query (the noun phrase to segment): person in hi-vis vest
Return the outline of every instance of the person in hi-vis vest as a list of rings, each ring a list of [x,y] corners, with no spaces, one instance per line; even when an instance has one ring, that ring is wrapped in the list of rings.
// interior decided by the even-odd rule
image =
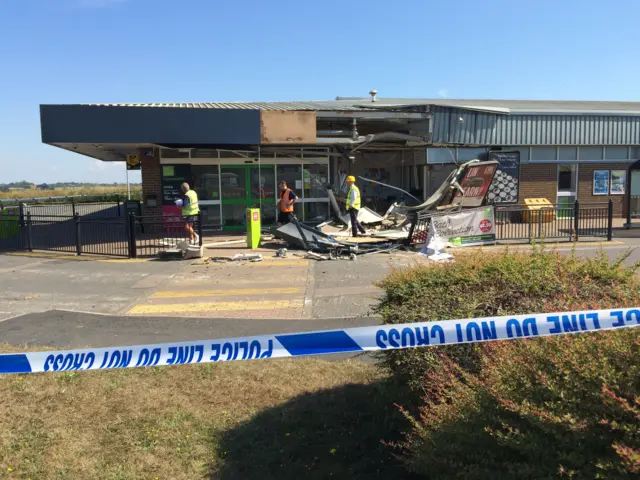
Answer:
[[[298,197],[296,195],[292,190],[288,188],[286,181],[283,180],[279,182],[280,197],[279,204],[278,224],[284,225],[285,224],[290,223],[294,215],[294,204]]]
[[[199,237],[194,228],[194,223],[197,221],[199,212],[200,212],[197,193],[190,188],[189,184],[185,182],[181,185],[181,189],[184,194],[182,201],[182,216],[185,220],[185,229],[189,234],[189,239],[192,244],[199,244]]]
[[[359,232],[363,234],[367,233],[358,220],[358,213],[361,206],[361,196],[359,188],[355,184],[355,176],[347,176],[346,182],[349,187],[349,189],[346,200],[346,209],[349,213],[350,217],[353,237],[357,237]]]

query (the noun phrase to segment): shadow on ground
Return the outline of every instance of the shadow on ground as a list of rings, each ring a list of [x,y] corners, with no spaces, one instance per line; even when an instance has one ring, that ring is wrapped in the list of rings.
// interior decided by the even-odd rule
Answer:
[[[394,406],[394,402],[402,402],[397,384],[390,379],[367,385],[353,384],[298,397],[280,406],[266,410],[239,427],[228,431],[215,442],[220,450],[217,455],[224,460],[224,464],[210,475],[212,479],[220,480],[241,479],[317,479],[334,478],[338,479],[411,478],[397,460],[393,458],[391,448],[382,444],[381,440],[390,441],[399,439],[400,431],[409,429],[407,421]]]

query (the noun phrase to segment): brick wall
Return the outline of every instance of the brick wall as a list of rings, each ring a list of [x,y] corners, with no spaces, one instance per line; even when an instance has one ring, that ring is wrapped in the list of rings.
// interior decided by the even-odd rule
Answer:
[[[143,215],[162,215],[162,197],[161,174],[161,166],[159,160],[159,151],[156,149],[153,150],[153,156],[147,156],[148,150],[144,149],[140,151],[143,201],[142,208]],[[149,196],[155,196],[157,207],[147,207],[147,200]]]
[[[524,199],[529,198],[545,198],[553,204],[556,204],[557,188],[557,164],[535,164],[533,165],[521,165],[520,170],[520,186],[519,203],[524,203]]]
[[[618,164],[610,163],[604,163],[602,164],[579,164],[578,169],[578,200],[582,203],[608,202],[610,198],[613,202],[613,208],[614,216],[618,217],[626,215],[627,207],[627,195],[614,195],[610,196],[600,195],[593,195],[593,172],[596,170],[628,170],[628,164],[622,163]],[[628,177],[627,182],[626,189],[629,190]]]

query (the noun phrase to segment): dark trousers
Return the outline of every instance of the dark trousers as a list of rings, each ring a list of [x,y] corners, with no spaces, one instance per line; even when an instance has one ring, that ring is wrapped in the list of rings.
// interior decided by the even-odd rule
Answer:
[[[358,236],[358,231],[363,234],[367,232],[365,230],[359,222],[357,218],[358,212],[359,210],[351,208],[350,210],[349,208],[350,221],[351,219],[352,234],[353,238]]]

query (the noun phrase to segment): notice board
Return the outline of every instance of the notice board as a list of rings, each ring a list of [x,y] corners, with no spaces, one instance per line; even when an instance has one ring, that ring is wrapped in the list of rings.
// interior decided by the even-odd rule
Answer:
[[[489,189],[488,200],[491,203],[518,203],[519,197],[520,151],[490,151],[488,155],[488,160],[496,160],[499,164],[498,169]]]
[[[162,165],[162,179],[163,205],[174,205],[175,200],[184,197],[180,186],[185,182],[190,183],[191,179],[191,170],[190,165]]]

